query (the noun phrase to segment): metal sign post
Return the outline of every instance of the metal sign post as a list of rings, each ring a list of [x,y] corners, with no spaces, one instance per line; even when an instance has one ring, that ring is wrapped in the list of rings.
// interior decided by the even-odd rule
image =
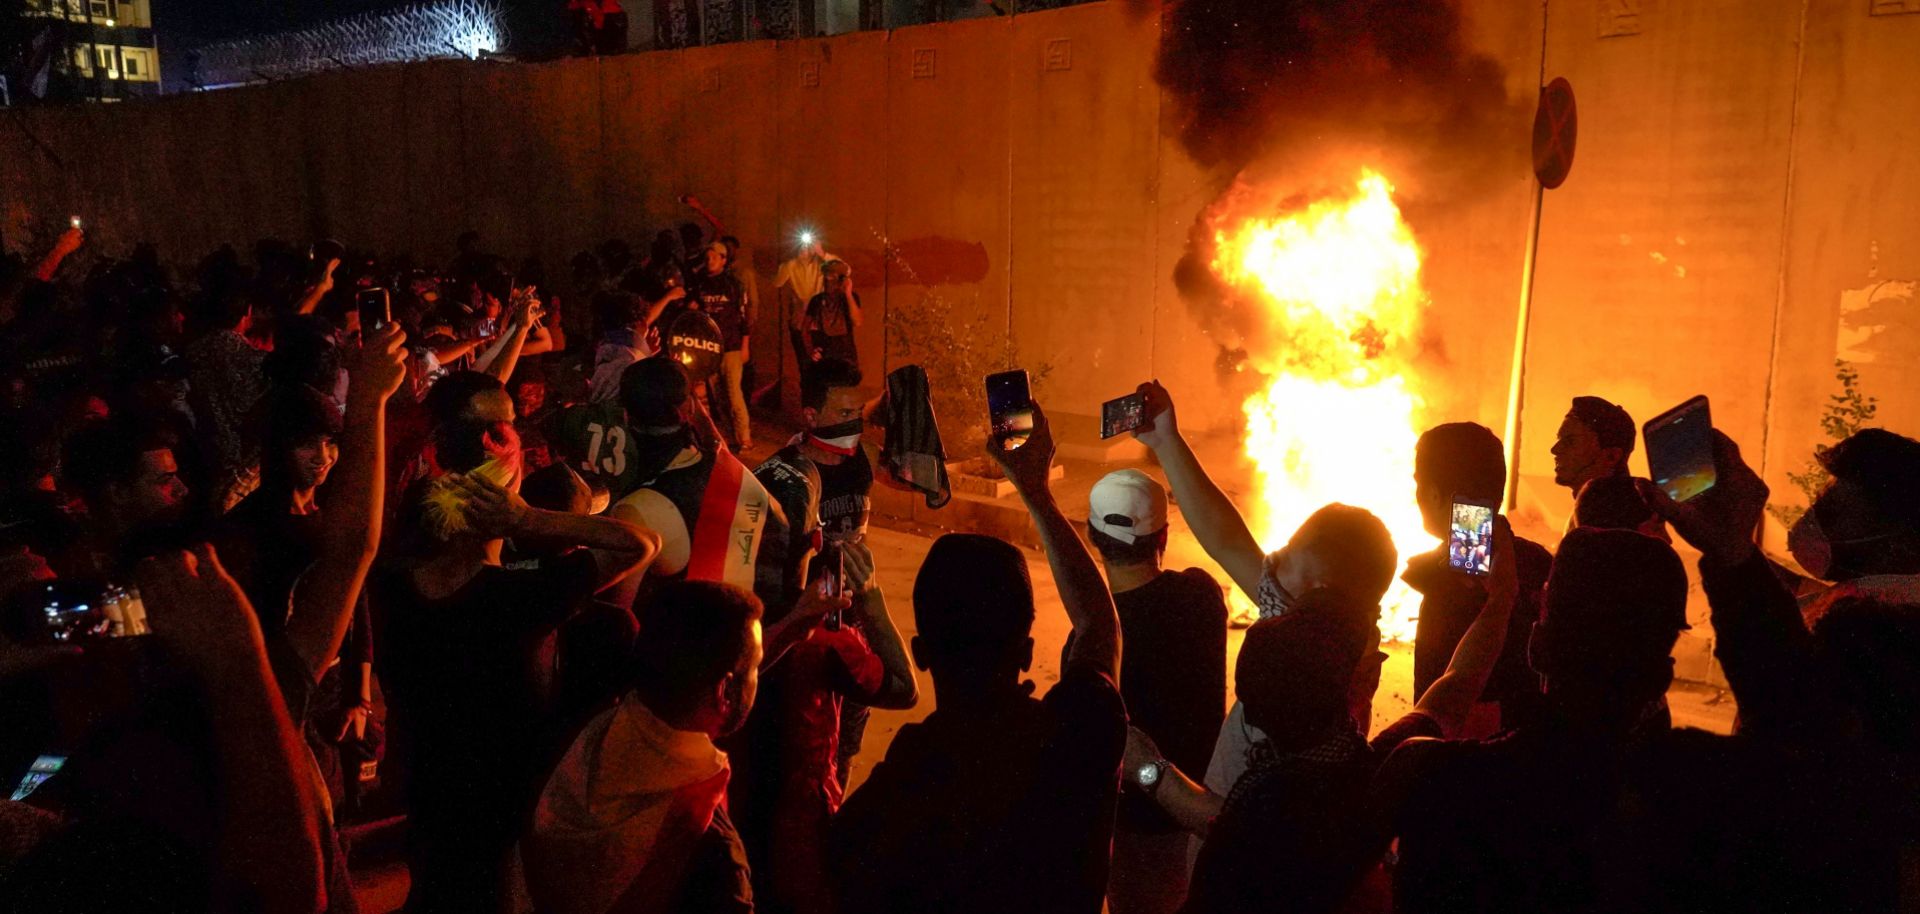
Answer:
[[[1528,236],[1524,260],[1509,387],[1504,439],[1508,474],[1503,510],[1513,511],[1518,496],[1521,414],[1524,405],[1523,384],[1544,192],[1562,185],[1571,171],[1577,137],[1577,111],[1570,83],[1563,77],[1555,79],[1541,89],[1532,136],[1532,160],[1536,183],[1533,189]]]

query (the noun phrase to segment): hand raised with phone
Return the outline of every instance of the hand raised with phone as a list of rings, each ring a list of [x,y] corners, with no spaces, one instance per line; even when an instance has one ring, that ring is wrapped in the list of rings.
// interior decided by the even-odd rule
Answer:
[[[1764,514],[1769,491],[1767,484],[1744,462],[1737,443],[1715,428],[1711,434],[1717,481],[1713,486],[1686,502],[1677,502],[1649,480],[1636,479],[1635,484],[1644,499],[1687,542],[1700,551],[1705,559],[1722,567],[1737,565],[1758,550],[1752,538]]]
[[[377,398],[381,403],[396,393],[406,378],[406,334],[398,323],[389,323],[377,329],[362,328],[362,344],[349,368],[349,396],[358,395]]]
[[[1510,523],[1504,515],[1495,515],[1492,524],[1492,548],[1489,572],[1483,580],[1490,600],[1505,600],[1509,606],[1517,599],[1519,591],[1517,561],[1515,557],[1514,539]]]
[[[1156,451],[1174,444],[1179,437],[1173,401],[1169,392],[1157,380],[1141,384],[1136,390],[1145,398],[1144,414],[1147,422],[1134,432],[1135,438]]]
[[[1032,417],[1032,431],[1008,430],[996,431],[988,441],[988,453],[1023,496],[1030,496],[1048,491],[1051,467],[1056,448],[1046,416],[1038,404],[1030,402]],[[1024,443],[1008,450],[1009,439],[1025,436]]]

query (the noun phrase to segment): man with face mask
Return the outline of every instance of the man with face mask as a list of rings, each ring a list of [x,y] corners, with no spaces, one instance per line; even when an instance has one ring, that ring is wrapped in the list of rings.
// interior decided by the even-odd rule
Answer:
[[[386,569],[371,582],[370,599],[381,653],[377,664],[397,732],[409,735],[409,911],[499,912],[510,904],[509,860],[539,782],[539,749],[551,718],[539,695],[541,645],[589,597],[642,570],[659,551],[659,537],[626,521],[530,508],[518,494],[520,444],[512,426],[512,405],[497,384],[483,400],[504,413],[455,417],[435,428],[434,453],[443,475],[418,487],[402,510],[402,520],[421,547],[415,562]],[[506,568],[499,557],[507,537],[583,547]]]
[[[864,377],[852,362],[830,358],[816,363],[802,384],[803,417],[809,429],[754,471],[779,501],[792,530],[784,557],[769,557],[767,562],[782,560],[788,594],[830,572],[838,574],[842,552],[863,550],[870,513],[870,494],[875,478],[873,463],[862,444],[868,402],[860,388]],[[859,752],[869,714],[869,707],[850,700],[843,705],[837,776],[844,788],[852,760]],[[847,593],[861,592],[868,583],[860,569],[870,569],[870,562],[854,561],[842,583]],[[813,528],[817,534],[802,535]]]
[[[561,914],[598,914],[609,911],[750,911],[753,905],[746,860],[724,802],[730,771],[728,758],[713,741],[740,728],[755,703],[761,658],[761,604],[748,592],[722,584],[682,581],[663,586],[639,609],[642,636],[635,649],[633,688],[580,731],[539,796],[531,832],[522,845],[528,888],[539,910]]]
[[[1920,442],[1882,429],[1863,429],[1831,448],[1820,451],[1816,457],[1833,479],[1789,533],[1788,546],[1796,562],[1813,578],[1837,585],[1807,601],[1807,618],[1813,622],[1836,600],[1857,595],[1907,603],[1920,602]]]

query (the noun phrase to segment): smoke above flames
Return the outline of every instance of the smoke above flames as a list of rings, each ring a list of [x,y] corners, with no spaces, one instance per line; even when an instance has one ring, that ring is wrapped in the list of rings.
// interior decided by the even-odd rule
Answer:
[[[1177,137],[1190,156],[1203,166],[1230,174],[1263,159],[1324,146],[1378,148],[1398,161],[1378,163],[1440,177],[1504,145],[1524,109],[1507,96],[1504,69],[1494,58],[1467,48],[1460,10],[1449,0],[1177,0],[1166,5],[1155,77],[1176,101]],[[1521,161],[1517,148],[1506,158]]]
[[[1161,46],[1154,74],[1169,96],[1174,136],[1191,158],[1214,174],[1220,185],[1216,200],[1201,212],[1174,278],[1198,319],[1227,349],[1226,363],[1237,362],[1245,345],[1271,339],[1277,328],[1259,326],[1271,312],[1237,303],[1211,266],[1220,224],[1248,215],[1287,212],[1350,189],[1364,167],[1385,174],[1418,230],[1418,212],[1470,201],[1495,182],[1526,174],[1525,126],[1531,100],[1509,96],[1502,64],[1469,47],[1460,8],[1447,0],[1174,0],[1163,5]]]

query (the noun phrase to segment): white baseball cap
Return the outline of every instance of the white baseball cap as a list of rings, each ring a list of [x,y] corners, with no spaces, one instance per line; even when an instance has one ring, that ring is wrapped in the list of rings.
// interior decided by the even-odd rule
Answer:
[[[1168,500],[1165,488],[1157,481],[1139,470],[1125,469],[1108,474],[1096,483],[1090,493],[1090,527],[1121,542],[1131,544],[1141,537],[1154,534],[1167,526]]]

